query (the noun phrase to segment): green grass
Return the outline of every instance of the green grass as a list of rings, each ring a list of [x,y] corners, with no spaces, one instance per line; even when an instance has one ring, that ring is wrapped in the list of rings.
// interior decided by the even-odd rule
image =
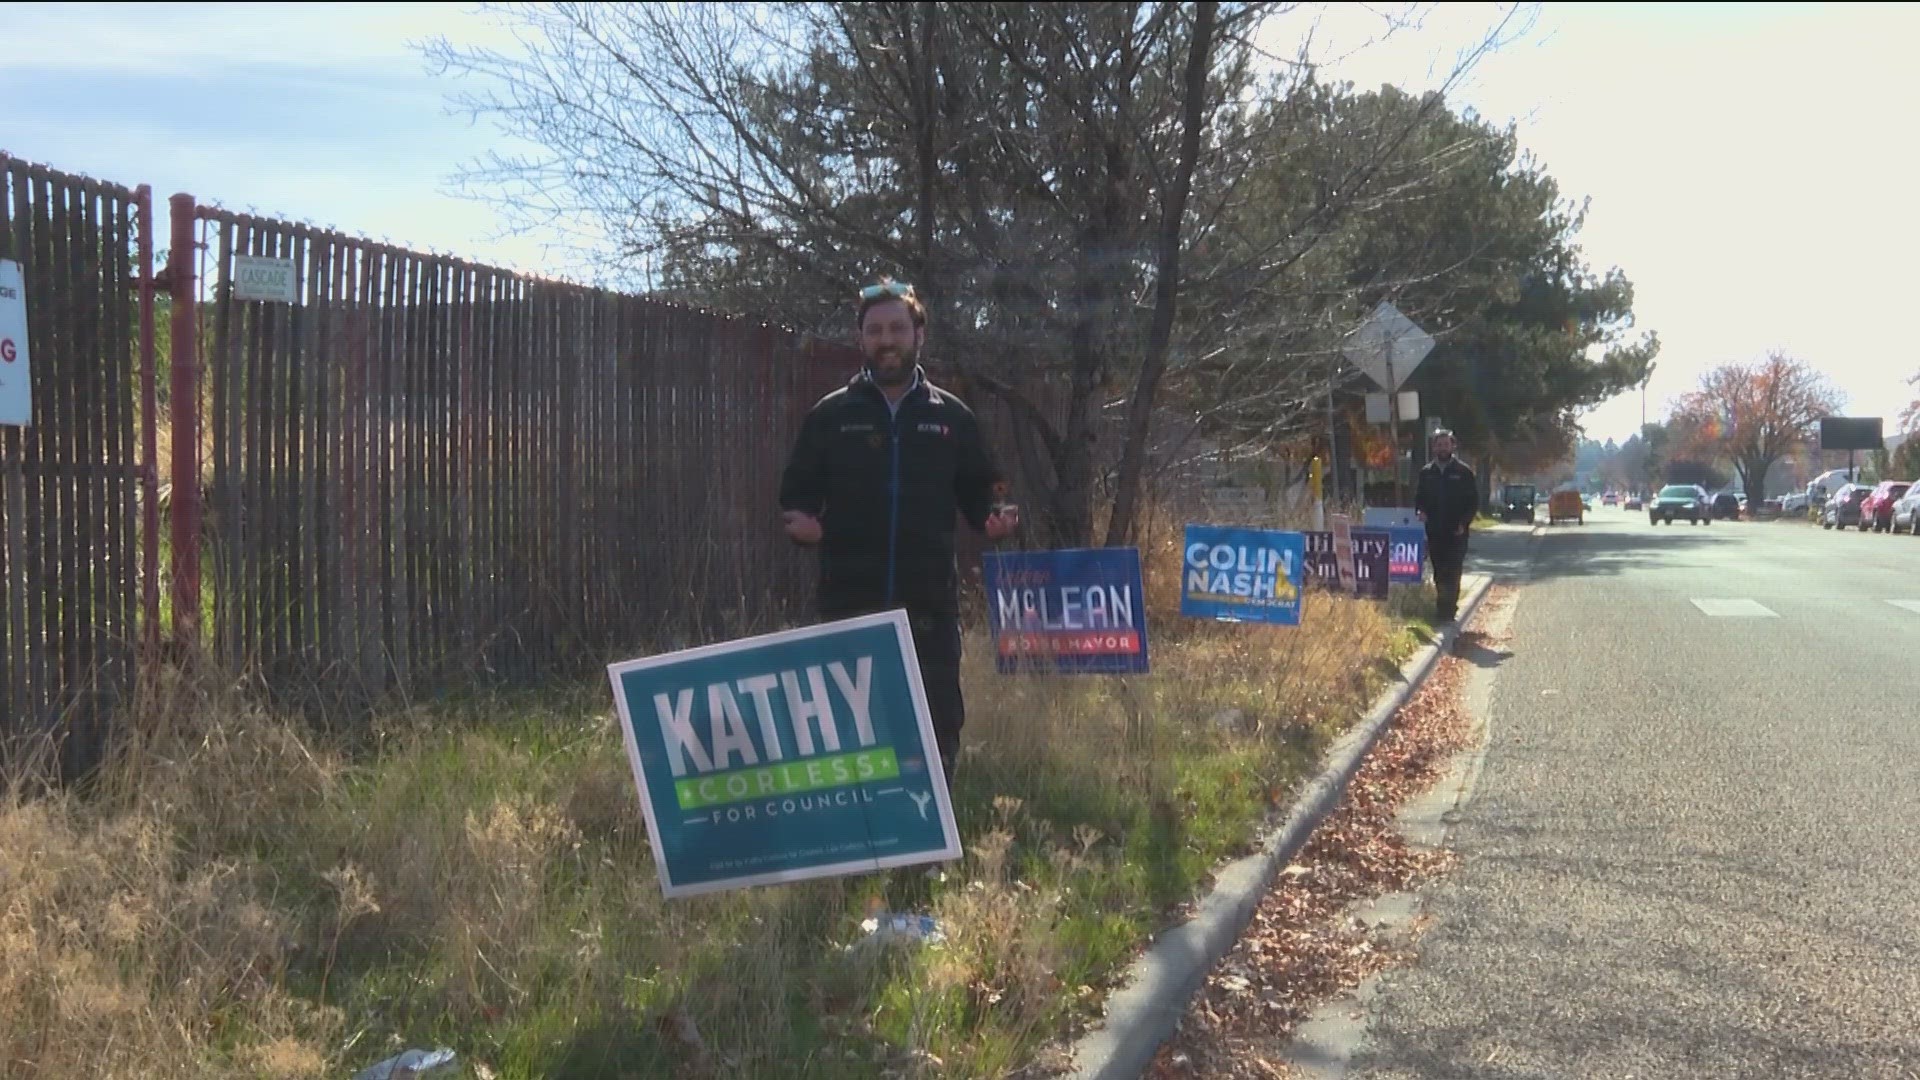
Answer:
[[[38,859],[36,873],[0,873],[0,910],[20,911],[18,946],[0,955],[0,994],[16,1004],[0,1022],[0,1054],[67,1075],[314,1077],[347,1074],[405,1046],[449,1046],[496,1078],[1000,1076],[1036,1060],[1097,1015],[1100,999],[1144,944],[1201,893],[1223,861],[1245,853],[1328,745],[1431,632],[1431,589],[1396,586],[1385,606],[1313,593],[1299,629],[1188,623],[1175,617],[1177,574],[1149,578],[1155,674],[1127,679],[995,675],[983,638],[969,638],[967,740],[954,796],[966,854],[938,883],[908,871],[664,901],[605,683],[596,681],[539,692],[475,692],[381,717],[351,742],[269,713],[228,687],[175,686],[145,714],[162,718],[87,800],[0,803],[0,838]],[[880,909],[926,909],[941,919],[948,941],[920,949],[864,945],[861,920]],[[94,971],[98,998],[131,1005],[76,1025],[44,971]],[[142,933],[118,933],[138,911]]]
[[[1168,730],[1163,792],[1113,784],[1095,762],[1077,775],[985,766],[962,769],[955,809],[973,855],[921,898],[955,930],[949,949],[861,956],[858,923],[871,907],[891,904],[884,879],[819,882],[669,905],[655,899],[651,859],[635,815],[578,813],[581,828],[528,884],[539,896],[512,934],[491,934],[516,955],[479,966],[490,933],[481,925],[447,936],[444,916],[419,921],[389,900],[392,922],[349,939],[331,976],[332,1004],[366,1022],[365,1038],[460,1046],[505,1078],[671,1074],[685,1067],[690,1047],[660,1018],[686,1014],[713,1048],[715,1074],[759,1077],[880,1076],[918,1047],[984,1077],[1011,1069],[1090,1010],[1093,992],[1118,972],[1173,906],[1194,897],[1215,864],[1244,850],[1274,788],[1300,774],[1324,741],[1316,736],[1265,746]],[[537,806],[610,783],[607,762],[625,763],[606,717],[589,712],[530,721],[522,715],[426,736],[352,779],[337,810],[353,822],[364,861],[391,867],[408,834],[446,837],[499,805]],[[262,855],[290,881],[313,874],[306,843]],[[317,994],[318,971],[307,970],[301,990]],[[580,950],[588,940],[599,954],[585,963]]]

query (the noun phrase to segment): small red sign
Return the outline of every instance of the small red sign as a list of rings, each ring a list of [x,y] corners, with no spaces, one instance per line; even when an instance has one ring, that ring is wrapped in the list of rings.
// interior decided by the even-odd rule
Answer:
[[[1131,655],[1140,652],[1139,634],[1132,630],[1076,630],[1043,632],[1003,631],[997,647],[1001,656],[1027,655]]]

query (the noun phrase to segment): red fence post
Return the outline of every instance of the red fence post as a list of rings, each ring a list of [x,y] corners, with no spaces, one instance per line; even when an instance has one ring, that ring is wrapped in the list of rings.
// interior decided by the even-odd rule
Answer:
[[[199,545],[201,509],[199,435],[199,382],[196,305],[196,203],[192,195],[181,193],[171,197],[171,243],[166,275],[171,298],[171,471],[172,479],[171,518],[174,635],[177,645],[189,650],[200,643],[200,558]]]

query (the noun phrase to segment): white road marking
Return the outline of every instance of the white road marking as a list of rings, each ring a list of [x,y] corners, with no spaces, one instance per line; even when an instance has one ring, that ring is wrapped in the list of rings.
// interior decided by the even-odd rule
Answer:
[[[1778,618],[1777,613],[1750,599],[1694,599],[1690,601],[1705,614],[1714,617],[1745,618]]]
[[[1916,614],[1920,614],[1920,600],[1888,600],[1887,603],[1900,608],[1907,610]]]

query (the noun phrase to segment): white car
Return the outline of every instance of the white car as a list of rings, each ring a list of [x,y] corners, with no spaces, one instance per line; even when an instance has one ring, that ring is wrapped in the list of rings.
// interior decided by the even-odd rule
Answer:
[[[1896,533],[1906,530],[1920,537],[1920,482],[1907,489],[1907,493],[1893,504],[1891,532]]]
[[[1807,512],[1809,503],[1808,495],[1803,491],[1783,495],[1781,509],[1783,514],[1803,514]]]

